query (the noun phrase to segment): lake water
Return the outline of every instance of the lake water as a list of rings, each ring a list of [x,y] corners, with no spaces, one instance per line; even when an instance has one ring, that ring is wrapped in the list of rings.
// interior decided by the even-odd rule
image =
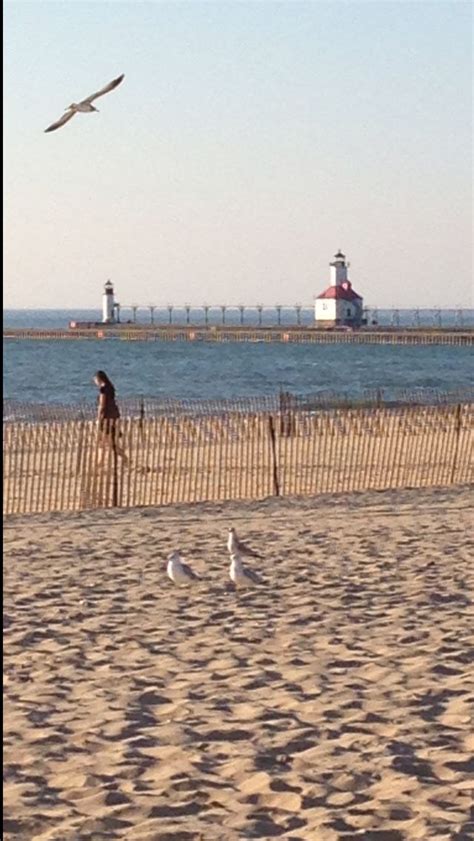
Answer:
[[[92,383],[93,372],[99,368],[106,370],[116,386],[119,397],[144,395],[215,399],[230,397],[275,394],[280,388],[295,393],[309,393],[332,390],[358,397],[367,389],[383,389],[387,394],[402,389],[433,388],[444,390],[472,388],[474,381],[474,351],[472,347],[317,344],[230,344],[104,341],[4,341],[4,397],[29,402],[94,402],[96,390]],[[99,319],[100,313],[93,311],[5,311],[4,319],[5,326],[64,327],[70,319]]]

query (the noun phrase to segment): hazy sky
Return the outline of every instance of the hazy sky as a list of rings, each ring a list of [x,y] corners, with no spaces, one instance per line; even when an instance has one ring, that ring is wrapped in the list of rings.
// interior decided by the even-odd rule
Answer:
[[[5,307],[100,307],[103,284],[110,277],[122,304],[131,303],[310,303],[329,283],[329,262],[338,247],[349,257],[352,282],[369,306],[473,306],[472,217],[472,10],[470,2],[198,2],[15,2],[4,5],[4,113]],[[80,115],[53,134],[42,132],[73,101],[78,101],[122,72],[126,74],[123,85],[96,103],[101,113]]]

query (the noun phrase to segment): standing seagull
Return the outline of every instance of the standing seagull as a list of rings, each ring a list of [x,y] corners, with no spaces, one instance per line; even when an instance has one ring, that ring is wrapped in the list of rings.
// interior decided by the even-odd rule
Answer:
[[[236,553],[231,555],[231,560],[229,572],[230,578],[238,590],[241,587],[253,587],[262,584],[262,581],[257,574],[243,565],[240,555]]]
[[[253,550],[238,538],[235,528],[231,527],[229,531],[227,546],[230,555],[242,555],[261,559],[262,555]]]
[[[44,132],[51,132],[66,124],[77,112],[90,112],[99,111],[92,104],[93,101],[109,92],[118,86],[122,81],[125,74],[122,74],[97,92],[84,99],[78,103],[73,103],[65,110],[66,112],[61,118],[47,128]]]
[[[178,551],[174,551],[168,556],[167,573],[170,579],[178,586],[192,584],[200,579],[186,563],[184,563]]]

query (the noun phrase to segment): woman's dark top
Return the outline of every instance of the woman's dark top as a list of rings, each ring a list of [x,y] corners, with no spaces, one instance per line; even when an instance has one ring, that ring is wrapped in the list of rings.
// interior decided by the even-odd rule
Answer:
[[[102,401],[103,403],[103,407],[100,413],[100,418],[106,420],[113,419],[117,419],[121,416],[115,400],[115,390],[112,384],[103,384],[100,388],[100,395],[103,395]]]

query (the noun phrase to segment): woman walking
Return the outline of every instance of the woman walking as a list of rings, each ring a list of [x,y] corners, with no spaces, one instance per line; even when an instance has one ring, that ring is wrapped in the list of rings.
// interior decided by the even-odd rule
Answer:
[[[103,446],[109,446],[122,458],[124,463],[128,461],[122,448],[117,446],[117,438],[119,437],[118,424],[120,416],[120,412],[115,399],[115,387],[107,375],[102,369],[95,372],[94,381],[99,389],[98,404],[98,424]]]

